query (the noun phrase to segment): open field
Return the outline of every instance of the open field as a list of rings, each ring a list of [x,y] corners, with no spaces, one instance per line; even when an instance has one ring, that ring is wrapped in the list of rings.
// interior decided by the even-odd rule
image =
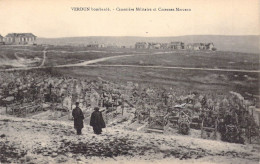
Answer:
[[[0,45],[0,50],[7,50],[5,49],[14,50],[23,50],[38,51],[43,51],[45,47],[42,45],[32,46],[34,45]]]
[[[105,57],[118,56],[128,55],[130,53],[125,52],[111,51],[105,51],[103,50],[99,51],[93,50],[75,51],[53,51],[48,49],[47,51],[46,58],[45,66],[55,66],[69,64],[74,64],[86,61],[103,58]]]
[[[202,68],[213,68],[232,69],[259,70],[259,56],[256,54],[251,54],[231,52],[223,52],[201,51],[194,52],[190,51],[176,51],[174,52],[155,52],[156,55],[152,55],[148,57],[146,56],[133,56],[125,58],[120,58],[108,60],[98,64],[121,65],[136,65],[169,66],[183,67]]]
[[[101,58],[105,57],[126,55],[142,53],[149,53],[141,50],[137,51],[128,49],[118,48],[105,48],[99,49],[77,46],[59,46],[47,45],[41,46],[43,45],[33,46],[18,46],[12,45],[14,46],[0,46],[0,64],[2,68],[23,67],[29,66],[29,67],[33,66],[35,67],[39,66],[41,61],[32,65],[24,64],[18,59],[25,60],[37,58],[43,58],[44,50],[46,53],[46,60],[42,66],[55,66],[69,64],[73,64],[82,62]]]
[[[84,47],[62,46],[47,46],[46,53],[46,59],[43,66],[54,66],[68,64],[73,64],[112,56],[133,55],[133,56],[120,57],[99,62],[96,64],[115,65],[165,66],[189,67],[194,68],[211,68],[255,70],[259,70],[259,56],[255,54],[223,52],[197,51],[199,52],[178,51],[170,52],[154,50],[144,51],[145,50],[115,49],[96,49]],[[213,92],[226,92],[230,90],[241,92],[248,92],[251,94],[258,95],[258,79],[259,73],[253,73],[228,72],[212,71],[214,72],[195,70],[177,70],[157,68],[128,68],[119,67],[113,68],[96,66],[98,67],[91,67],[57,68],[57,71],[66,74],[70,74],[74,76],[82,76],[87,78],[92,77],[101,77],[117,81],[135,81],[155,85],[160,85],[173,86],[187,90],[209,90]],[[14,46],[12,50],[8,45],[0,50],[1,61],[8,64],[7,60],[17,62],[22,59],[33,59],[37,58],[41,59],[35,66],[41,62],[43,54],[43,46]]]
[[[131,81],[135,82],[149,86],[162,87],[169,88],[170,87],[181,90],[185,92],[199,91],[200,92],[224,94],[230,91],[235,91],[242,94],[243,96],[247,97],[251,95],[259,95],[259,73],[250,73],[228,72],[208,71],[188,70],[184,70],[164,69],[154,68],[114,67],[100,67],[98,66],[94,67],[81,67],[59,68],[55,68],[55,72],[74,77],[82,78],[91,79],[99,77],[116,82],[126,83],[127,81]]]
[[[259,70],[259,56],[256,54],[252,54],[232,52],[222,52],[200,51],[195,52],[183,51],[178,51],[146,50],[122,49],[96,49],[84,47],[68,46],[56,46],[46,45],[46,59],[42,66],[54,66],[79,63],[113,56],[120,56],[117,58],[110,59],[103,61],[99,61],[95,64],[102,65],[106,65],[102,67],[91,65],[91,67],[81,67],[55,68],[58,73],[87,78],[94,78],[101,77],[109,80],[126,82],[127,81],[134,81],[149,85],[175,87],[187,91],[202,91],[224,93],[233,90],[245,96],[259,95],[259,73],[231,72],[192,70],[173,69],[161,68],[146,68],[124,67],[124,65],[157,66],[170,66],[196,68],[213,68],[245,70]],[[39,66],[43,56],[44,46],[8,46],[0,49],[0,55],[3,63],[9,63],[16,61],[13,65],[24,66],[31,66],[33,64],[22,65],[19,59],[27,59],[33,60],[38,57],[38,61],[33,66]],[[118,67],[110,67],[107,65],[122,65]],[[13,66],[10,64],[9,67]]]
[[[259,55],[255,54],[232,52],[225,52],[219,51],[215,52],[209,51],[180,51],[158,50],[139,50],[123,48],[102,48],[98,49],[85,47],[81,46],[58,46],[47,45],[43,46],[2,46],[0,51],[0,55],[2,55],[4,61],[8,64],[7,59],[13,60],[17,60],[17,55],[22,59],[32,58],[33,59],[38,57],[43,59],[43,51],[46,50],[46,60],[42,66],[54,66],[70,64],[74,64],[97,59],[114,56],[120,56],[117,58],[111,59],[100,62],[97,64],[114,65],[130,65],[153,66],[167,66],[178,67],[201,68],[211,68],[247,70],[259,70]],[[126,57],[120,57],[126,55]],[[37,64],[33,65],[37,67]]]

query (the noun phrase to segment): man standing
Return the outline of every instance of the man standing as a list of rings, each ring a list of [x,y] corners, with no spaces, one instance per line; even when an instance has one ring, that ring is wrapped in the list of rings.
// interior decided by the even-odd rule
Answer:
[[[79,107],[79,103],[77,101],[76,104],[76,108],[73,109],[72,114],[72,115],[74,119],[74,127],[77,131],[77,135],[81,135],[81,131],[84,126],[83,127],[83,122],[84,116],[82,111]]]
[[[95,134],[101,134],[102,130],[102,128],[105,128],[105,123],[102,116],[102,113],[100,112],[98,107],[95,107],[94,109],[95,111],[91,114],[90,125],[91,127],[92,125]]]

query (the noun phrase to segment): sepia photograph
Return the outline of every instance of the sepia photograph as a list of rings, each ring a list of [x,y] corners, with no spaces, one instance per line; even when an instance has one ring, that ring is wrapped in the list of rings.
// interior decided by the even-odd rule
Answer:
[[[241,0],[167,0],[163,1],[155,0],[44,0],[0,0],[0,164],[152,164],[260,164],[260,59],[260,0],[247,1]]]

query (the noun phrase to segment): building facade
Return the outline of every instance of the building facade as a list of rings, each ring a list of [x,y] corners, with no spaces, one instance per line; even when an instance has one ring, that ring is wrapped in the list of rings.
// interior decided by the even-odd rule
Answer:
[[[105,48],[105,44],[101,43],[102,44],[96,43],[91,43],[87,45],[87,47],[94,48]]]
[[[214,46],[214,44],[212,43],[208,43],[205,45],[207,50],[213,50]]]
[[[187,44],[186,49],[189,50],[198,50],[196,51],[201,50],[213,50],[214,46],[214,44],[212,43],[193,43],[191,44]]]
[[[179,50],[193,50],[197,51],[202,50],[210,50],[214,51],[214,44],[212,43],[190,43],[186,45],[182,42],[178,42],[162,43],[144,42],[136,42],[135,45],[135,49],[162,49]]]
[[[10,33],[6,35],[5,40],[4,40],[6,44],[19,44],[17,45],[21,44],[19,45],[31,44],[35,44],[36,42],[36,36],[34,34],[30,33]]]
[[[149,45],[147,42],[137,42],[135,45],[135,49],[148,49]]]
[[[171,42],[169,45],[169,49],[176,50],[186,49],[185,48],[185,44],[182,42]]]
[[[0,45],[4,44],[4,38],[1,34],[0,37]]]

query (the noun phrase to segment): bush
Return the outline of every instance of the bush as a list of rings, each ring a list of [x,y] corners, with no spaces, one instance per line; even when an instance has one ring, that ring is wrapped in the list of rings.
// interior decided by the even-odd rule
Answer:
[[[212,51],[216,51],[217,50],[214,46],[212,49]]]

